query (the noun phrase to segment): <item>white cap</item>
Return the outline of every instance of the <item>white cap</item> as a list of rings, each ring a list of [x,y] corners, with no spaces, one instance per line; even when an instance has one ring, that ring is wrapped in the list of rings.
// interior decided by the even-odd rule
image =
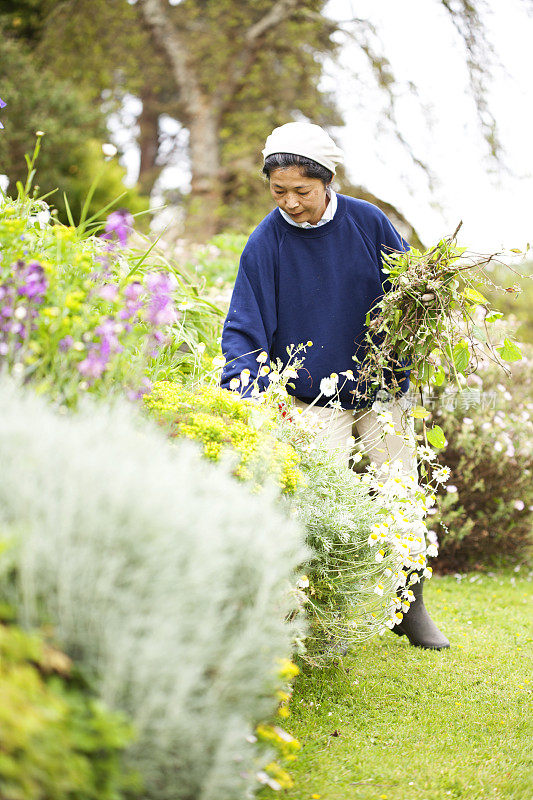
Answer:
[[[270,155],[277,153],[287,153],[304,156],[322,165],[335,174],[336,170],[336,164],[342,164],[344,160],[343,150],[339,149],[331,137],[318,125],[306,122],[291,122],[275,128],[266,140],[265,147],[262,152],[264,160]]]

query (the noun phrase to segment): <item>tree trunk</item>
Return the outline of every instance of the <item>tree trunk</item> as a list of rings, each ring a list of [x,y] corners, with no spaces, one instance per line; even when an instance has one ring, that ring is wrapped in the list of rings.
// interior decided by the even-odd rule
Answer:
[[[208,98],[202,90],[196,73],[188,58],[187,42],[185,37],[170,23],[166,11],[166,4],[160,0],[140,0],[140,6],[145,22],[152,31],[158,45],[166,55],[186,113],[190,136],[189,143],[192,177],[192,185],[186,235],[204,241],[211,237],[217,230],[221,192],[218,122],[219,116],[214,101],[210,103]]]
[[[210,106],[208,98],[202,98],[202,102],[197,107],[196,113],[188,125],[190,133],[189,148],[192,175],[191,190],[185,233],[187,237],[193,238],[197,241],[206,241],[218,232],[222,199],[222,187],[220,161],[219,126],[218,116]]]
[[[150,86],[145,84],[140,93],[140,98],[142,102],[142,111],[138,121],[140,132],[139,138],[140,154],[140,168],[138,181],[141,193],[150,196],[153,187],[163,168],[156,164],[159,146],[159,131],[158,127],[159,115],[158,102]]]

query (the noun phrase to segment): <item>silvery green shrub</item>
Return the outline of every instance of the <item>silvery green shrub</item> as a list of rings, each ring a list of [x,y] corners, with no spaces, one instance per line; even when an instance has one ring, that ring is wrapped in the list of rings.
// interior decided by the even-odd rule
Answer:
[[[129,761],[139,768],[147,786],[143,797],[158,800],[236,800],[250,791],[258,765],[256,748],[250,741],[255,723],[275,712],[274,692],[279,683],[275,659],[289,655],[295,628],[283,621],[293,605],[289,588],[294,568],[306,557],[299,528],[275,507],[275,489],[254,495],[230,477],[229,466],[205,463],[190,442],[171,448],[163,435],[124,406],[104,407],[88,403],[74,416],[53,411],[42,399],[23,393],[4,381],[0,386],[0,536],[12,543],[4,559],[10,568],[3,582],[23,624],[52,623],[59,644],[81,667],[101,696],[112,708],[126,710],[138,730],[138,741],[129,751]]]

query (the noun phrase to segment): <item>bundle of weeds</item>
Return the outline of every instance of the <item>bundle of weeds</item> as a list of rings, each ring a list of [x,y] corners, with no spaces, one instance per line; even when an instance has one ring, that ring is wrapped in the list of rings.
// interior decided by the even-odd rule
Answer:
[[[406,252],[385,253],[383,271],[388,277],[384,284],[385,294],[367,315],[366,350],[359,369],[362,386],[370,387],[366,394],[385,387],[396,393],[408,369],[412,383],[417,387],[430,383],[440,387],[447,379],[460,386],[460,375],[467,375],[476,371],[481,360],[490,359],[508,373],[508,369],[503,362],[519,360],[521,356],[518,346],[507,336],[498,346],[491,337],[490,324],[503,316],[500,312],[492,309],[489,300],[478,290],[484,286],[511,292],[519,292],[518,285],[503,288],[495,285],[486,267],[493,262],[504,263],[498,260],[499,253],[487,255],[468,253],[466,248],[457,246],[456,239],[461,223],[454,233],[423,253],[414,248]],[[364,397],[365,390],[358,392]]]

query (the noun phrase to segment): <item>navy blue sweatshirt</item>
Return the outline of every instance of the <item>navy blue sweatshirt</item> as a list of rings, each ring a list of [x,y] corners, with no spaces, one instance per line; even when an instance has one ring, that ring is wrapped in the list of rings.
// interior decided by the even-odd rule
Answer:
[[[239,269],[222,335],[222,350],[227,362],[222,374],[221,386],[229,389],[229,381],[247,367],[254,381],[260,366],[255,358],[263,350],[272,358],[287,362],[287,345],[314,342],[305,355],[304,365],[288,391],[308,404],[319,395],[321,379],[351,369],[357,379],[358,364],[352,357],[363,356],[367,313],[388,287],[386,277],[382,272],[382,252],[408,249],[408,245],[379,208],[365,201],[338,194],[337,210],[332,221],[316,228],[298,228],[284,220],[277,207],[263,219],[251,235],[241,256]],[[372,399],[356,399],[352,392],[356,387],[365,392],[370,389],[360,382],[346,381],[338,399],[346,410],[371,406]],[[409,381],[408,372],[396,373],[401,378],[401,391],[406,392]],[[269,383],[267,377],[258,379],[261,389]],[[316,405],[326,405],[331,398],[322,397]],[[344,380],[340,375],[339,387]]]

